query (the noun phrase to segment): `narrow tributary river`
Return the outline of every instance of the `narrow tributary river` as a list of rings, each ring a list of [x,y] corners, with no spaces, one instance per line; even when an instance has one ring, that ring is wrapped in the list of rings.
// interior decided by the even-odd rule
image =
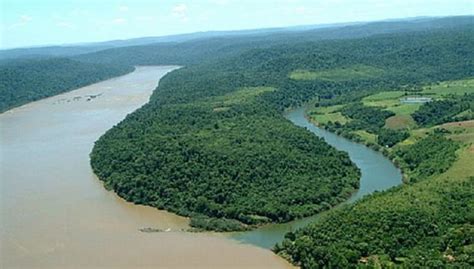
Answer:
[[[337,149],[348,153],[350,158],[361,171],[360,188],[347,202],[353,202],[368,194],[378,191],[385,190],[402,183],[402,175],[400,170],[388,159],[380,153],[370,149],[363,145],[354,142],[318,127],[312,124],[305,116],[305,108],[302,107],[285,113],[285,117],[295,125],[306,128],[311,132],[322,138],[328,143]],[[310,217],[283,224],[276,224],[264,226],[258,229],[247,232],[237,233],[230,234],[230,237],[242,242],[267,248],[270,248],[277,243],[282,241],[285,233],[304,226],[320,217],[320,214]]]

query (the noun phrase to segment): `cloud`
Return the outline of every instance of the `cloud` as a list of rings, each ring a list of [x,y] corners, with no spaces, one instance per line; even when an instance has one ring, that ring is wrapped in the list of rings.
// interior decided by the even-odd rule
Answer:
[[[6,28],[9,29],[10,29],[24,26],[31,22],[34,19],[30,16],[26,15],[21,15],[16,23],[12,24]]]
[[[221,5],[222,6],[230,4],[230,0],[213,0],[210,2],[217,5]]]
[[[129,7],[124,5],[122,5],[118,7],[118,10],[121,12],[127,12],[129,9]]]
[[[136,19],[135,20],[142,22],[150,22],[155,20],[157,18],[153,16],[138,16],[134,18]]]
[[[56,26],[64,28],[74,28],[74,25],[69,22],[65,21],[58,21],[56,24]]]
[[[115,24],[119,25],[127,23],[127,20],[124,18],[116,18],[112,20],[112,23]]]
[[[88,10],[76,8],[72,10],[71,10],[68,15],[71,16],[77,16],[84,17],[92,15],[90,14],[92,13]]]
[[[318,11],[316,8],[312,7],[300,6],[296,6],[298,7],[294,8],[292,13],[296,14],[299,16],[316,16],[318,15]]]
[[[32,21],[32,17],[27,15],[21,15],[20,18],[21,23],[25,24],[31,21]]]
[[[186,4],[181,4],[183,3],[176,5],[172,8],[172,12],[173,16],[178,18],[182,21],[185,22],[189,20],[188,16],[187,15],[188,8]]]
[[[307,9],[305,7],[301,6],[297,7],[296,7],[294,11],[296,11],[294,12],[300,15],[307,13]]]

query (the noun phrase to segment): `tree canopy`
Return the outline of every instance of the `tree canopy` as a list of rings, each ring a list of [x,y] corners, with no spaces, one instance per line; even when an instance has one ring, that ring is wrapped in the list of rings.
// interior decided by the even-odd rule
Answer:
[[[470,28],[460,27],[458,29],[383,35],[358,39],[279,43],[270,48],[260,47],[234,51],[217,59],[213,58],[193,63],[164,77],[147,105],[132,114],[98,140],[91,154],[91,161],[94,171],[105,184],[127,200],[168,210],[192,218],[191,224],[203,229],[224,230],[247,229],[255,225],[270,222],[283,222],[315,214],[345,200],[358,186],[359,173],[346,154],[337,151],[307,131],[291,124],[280,114],[284,109],[297,106],[316,97],[327,100],[356,91],[372,92],[379,89],[434,82],[442,79],[463,77],[473,72],[472,63],[460,60],[473,53],[466,48],[474,43]],[[393,114],[374,108],[355,107],[345,112],[359,119],[361,124],[367,123],[378,131],[386,118]],[[307,79],[291,76],[295,70],[308,70],[325,74],[322,78],[318,76]],[[161,58],[146,58],[145,64],[160,64],[168,61]],[[142,61],[131,55],[136,65]]]
[[[40,58],[36,59],[31,59],[11,60],[0,65],[0,113],[14,107],[81,87],[100,81],[127,73],[133,71],[133,67],[124,65],[114,66],[79,62],[64,58]]]

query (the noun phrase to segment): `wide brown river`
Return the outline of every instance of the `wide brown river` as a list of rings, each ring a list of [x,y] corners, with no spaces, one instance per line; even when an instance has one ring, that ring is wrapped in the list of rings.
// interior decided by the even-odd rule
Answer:
[[[177,67],[138,67],[135,72],[63,94],[28,104],[0,114],[0,268],[290,268],[289,264],[266,249],[240,243],[220,235],[187,233],[179,231],[187,227],[188,219],[148,207],[134,205],[124,201],[112,192],[106,191],[91,170],[88,156],[95,142],[103,133],[146,102],[162,76]],[[168,232],[144,233],[138,230],[147,227],[159,228]]]

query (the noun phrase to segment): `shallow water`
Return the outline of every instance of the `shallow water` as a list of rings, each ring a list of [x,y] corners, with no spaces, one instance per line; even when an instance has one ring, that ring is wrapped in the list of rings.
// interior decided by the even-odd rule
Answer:
[[[382,191],[401,184],[402,182],[402,176],[401,172],[393,163],[380,153],[372,150],[365,146],[336,135],[312,124],[305,117],[305,108],[301,107],[285,114],[286,118],[296,125],[307,129],[316,135],[322,138],[328,143],[337,149],[348,153],[350,158],[359,168],[361,172],[360,189],[346,202],[353,202],[368,194],[378,191]],[[321,215],[316,215],[311,217],[298,220],[289,223],[268,225],[248,232],[234,233],[228,236],[238,241],[267,248],[271,248],[277,243],[282,241],[286,233],[302,227],[318,219]]]
[[[139,67],[133,73],[22,106],[0,114],[0,268],[289,268],[288,264],[268,250],[249,245],[240,244],[221,235],[184,233],[181,229],[188,227],[188,219],[148,207],[130,204],[105,189],[91,171],[88,156],[96,139],[128,114],[147,102],[159,79],[175,67]],[[139,229],[148,227],[164,229],[171,232],[143,233]]]

